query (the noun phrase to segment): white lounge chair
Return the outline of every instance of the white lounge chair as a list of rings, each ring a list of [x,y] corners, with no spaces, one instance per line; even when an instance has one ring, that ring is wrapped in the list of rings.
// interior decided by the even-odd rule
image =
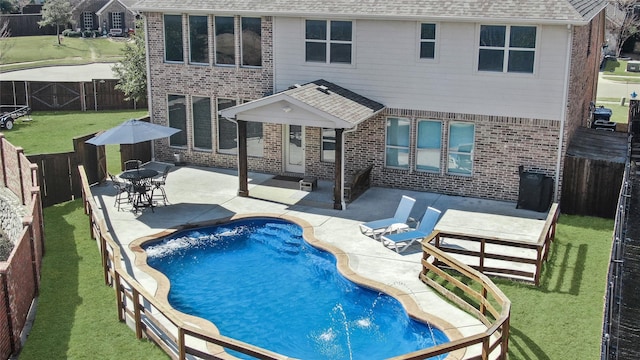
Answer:
[[[403,195],[396,211],[392,218],[381,219],[365,223],[359,225],[361,233],[379,240],[380,235],[384,234],[390,231],[397,230],[397,228],[407,228],[406,224],[409,218],[409,216],[415,203],[415,199]]]
[[[385,234],[381,236],[382,243],[387,246],[393,247],[397,253],[399,253],[405,250],[417,240],[420,240],[431,234],[440,216],[441,211],[432,207],[428,207],[417,228],[409,231],[391,234]]]

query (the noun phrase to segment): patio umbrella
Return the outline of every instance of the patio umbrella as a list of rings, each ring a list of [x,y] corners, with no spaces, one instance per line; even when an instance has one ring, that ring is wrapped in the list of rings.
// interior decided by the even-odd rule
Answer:
[[[85,142],[97,146],[111,144],[134,144],[146,141],[168,137],[183,130],[178,129],[142,121],[131,119],[90,139]]]

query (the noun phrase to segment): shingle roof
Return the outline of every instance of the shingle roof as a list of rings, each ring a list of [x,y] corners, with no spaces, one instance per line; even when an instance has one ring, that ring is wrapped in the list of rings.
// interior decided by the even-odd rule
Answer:
[[[193,13],[199,12],[237,14],[256,14],[268,16],[327,16],[356,18],[413,18],[470,21],[482,19],[501,20],[516,20],[525,22],[585,24],[606,6],[608,0],[350,0],[204,0],[140,0],[131,8],[144,12],[170,12]]]
[[[384,105],[355,93],[330,82],[321,79],[303,85],[299,87],[293,87],[283,92],[285,94],[321,111],[341,119],[353,124],[357,124],[367,119],[377,112],[383,109]]]
[[[250,121],[267,122],[274,122],[273,118],[266,116],[255,117],[255,111],[262,108],[267,109],[273,104],[287,103],[316,115],[319,122],[315,123],[314,117],[307,117],[305,125],[324,127],[351,128],[373,116],[383,109],[384,105],[355,93],[325,80],[318,80],[302,85],[296,85],[284,91],[259,99],[219,111],[221,115],[230,118],[236,117],[241,120],[245,120],[243,114],[247,112],[252,116]],[[283,114],[277,119],[282,123],[297,124],[298,117],[294,116],[289,119]],[[291,109],[285,112],[289,113]]]

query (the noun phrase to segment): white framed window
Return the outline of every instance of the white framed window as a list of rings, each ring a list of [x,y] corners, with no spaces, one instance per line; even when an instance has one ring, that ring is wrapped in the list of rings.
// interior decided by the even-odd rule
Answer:
[[[432,23],[421,23],[419,27],[420,36],[419,49],[419,59],[435,59],[436,53],[436,24]]]
[[[455,122],[451,122],[449,125],[448,152],[448,158],[447,173],[457,175],[464,175],[471,176],[473,168],[473,159],[475,135],[475,126],[473,123]]]
[[[533,26],[495,25],[480,25],[480,31],[479,42],[478,71],[518,73],[534,73],[536,41],[537,37],[537,27]]]
[[[169,145],[176,147],[183,147],[187,146],[187,131],[186,124],[187,120],[186,107],[186,97],[183,95],[170,95],[168,97],[168,116],[169,126],[178,129],[183,130],[171,136],[170,135]]]
[[[215,16],[215,65],[235,65],[235,21],[234,17],[226,16]]]
[[[348,21],[312,20],[305,20],[305,62],[311,62],[337,64],[352,64],[353,35],[352,22]]]
[[[237,124],[218,114],[218,150],[220,153],[237,154]],[[236,106],[236,100],[219,98],[217,100],[217,113],[222,110],[235,106]]]
[[[262,64],[261,49],[261,18],[243,17],[241,20],[241,36],[240,43],[242,66],[260,67]]]
[[[87,30],[91,30],[94,28],[93,21],[93,13],[89,12],[83,12],[83,29]]]
[[[165,61],[168,62],[184,62],[183,45],[183,41],[182,36],[183,32],[182,25],[182,15],[169,15],[165,14],[163,18],[164,32],[164,39]]]
[[[410,134],[410,119],[402,118],[389,117],[386,121],[385,159],[385,166],[391,168],[409,169],[409,156]]]
[[[435,172],[440,172],[441,166],[442,131],[442,122],[437,120],[428,120],[418,119],[417,123],[416,146],[416,171]]]
[[[322,145],[321,154],[321,161],[326,162],[335,162],[336,135],[335,129],[329,128],[322,128],[321,133],[322,138],[321,141]]]
[[[189,49],[190,63],[199,64],[209,64],[209,36],[208,16],[195,16],[191,15],[188,17],[189,23]]]
[[[120,12],[113,12],[112,14],[111,12],[112,24],[112,28],[118,29],[122,29],[123,28],[123,24],[122,13]]]
[[[211,99],[208,97],[204,97],[192,96],[192,111],[193,133],[193,144],[194,148],[205,150],[212,150],[212,114]]]

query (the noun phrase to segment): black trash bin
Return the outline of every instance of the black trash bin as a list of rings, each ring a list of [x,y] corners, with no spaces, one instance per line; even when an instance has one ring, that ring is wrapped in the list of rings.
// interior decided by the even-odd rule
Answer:
[[[519,188],[519,195],[516,208],[544,212],[548,210],[552,201],[553,187],[553,179],[544,174],[524,171],[522,165],[519,168],[520,177]]]
[[[601,122],[610,122],[610,119],[612,115],[612,110],[608,108],[602,107],[604,106],[600,106],[596,108],[595,108],[593,112],[593,118],[591,126],[592,128],[596,128],[595,124],[600,121]]]

